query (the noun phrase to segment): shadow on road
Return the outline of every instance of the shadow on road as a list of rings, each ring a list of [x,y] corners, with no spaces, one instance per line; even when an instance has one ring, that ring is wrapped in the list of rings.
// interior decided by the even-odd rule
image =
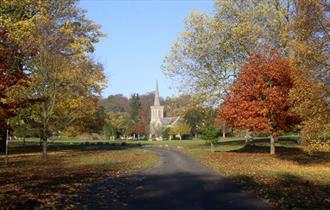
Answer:
[[[99,183],[94,184],[80,193],[79,201],[80,205],[75,209],[90,209],[95,210],[102,209],[131,210],[226,210],[272,209],[274,208],[254,198],[256,192],[259,197],[271,196],[271,200],[277,203],[277,206],[283,209],[326,209],[327,205],[326,199],[329,194],[330,186],[318,185],[313,184],[295,176],[284,174],[281,179],[270,183],[262,182],[251,177],[245,176],[232,177],[233,180],[239,180],[240,184],[233,183],[230,179],[219,179],[210,175],[200,176],[182,173],[163,175],[162,176],[156,175],[141,176],[141,175],[110,178]],[[250,192],[241,191],[243,187]],[[309,200],[304,200],[305,196]]]
[[[175,174],[157,175],[135,175],[111,178],[95,184],[80,193],[80,204],[76,209],[103,209],[134,210],[214,210],[223,209],[238,210],[242,209],[246,210],[253,209],[271,209],[271,207],[255,198],[253,193],[243,192],[238,185],[227,179],[214,175],[204,174],[194,175],[187,173],[173,173]]]

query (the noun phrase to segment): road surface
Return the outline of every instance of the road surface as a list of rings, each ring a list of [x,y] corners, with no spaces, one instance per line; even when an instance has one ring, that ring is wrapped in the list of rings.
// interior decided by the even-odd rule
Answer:
[[[95,210],[100,209],[119,210],[123,209],[136,210],[234,210],[252,210],[256,209],[261,210],[272,209],[268,204],[258,199],[251,193],[241,191],[238,186],[226,178],[213,172],[209,169],[193,158],[173,149],[153,148],[152,150],[158,153],[160,157],[160,162],[156,167],[138,174],[124,176],[116,178],[109,178],[93,185],[84,192],[82,192],[79,209],[88,209]]]

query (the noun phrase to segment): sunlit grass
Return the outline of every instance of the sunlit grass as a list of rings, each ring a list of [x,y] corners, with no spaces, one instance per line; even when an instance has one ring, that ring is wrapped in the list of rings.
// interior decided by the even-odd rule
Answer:
[[[133,146],[112,145],[106,144],[83,145],[58,144],[49,146],[48,161],[42,161],[41,149],[35,141],[27,143],[23,148],[21,143],[11,142],[9,165],[5,166],[3,162],[0,165],[0,209],[5,208],[20,208],[22,205],[32,209],[39,206],[48,205],[60,208],[59,203],[59,199],[70,200],[80,188],[101,178],[114,177],[124,174],[146,169],[156,165],[158,158],[155,153]]]
[[[153,142],[152,146],[166,146],[175,148],[193,156],[212,169],[236,181],[241,184],[243,188],[255,191],[259,197],[268,201],[278,208],[285,209],[327,209],[326,207],[330,205],[328,197],[330,186],[330,154],[326,153],[310,155],[303,151],[303,147],[295,142],[296,136],[290,136],[289,138],[283,137],[276,143],[277,155],[269,155],[269,141],[260,137],[256,142],[256,146],[252,147],[244,147],[244,140],[237,138],[228,138],[219,142],[214,148],[215,152],[211,153],[209,145],[206,145],[204,141],[197,141]]]

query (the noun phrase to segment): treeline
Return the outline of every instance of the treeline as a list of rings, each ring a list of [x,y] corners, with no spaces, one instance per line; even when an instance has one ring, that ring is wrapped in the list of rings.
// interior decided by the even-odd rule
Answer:
[[[17,1],[5,0],[0,3],[0,130],[3,134],[6,129],[13,130],[18,127],[23,134],[32,127],[35,131],[35,135],[40,137],[43,143],[43,155],[45,160],[47,156],[47,139],[55,132],[62,131],[71,126],[76,126],[83,130],[81,122],[93,116],[97,106],[99,94],[106,83],[102,65],[94,61],[91,56],[94,50],[94,46],[104,34],[100,30],[100,26],[85,17],[85,11],[78,7],[76,0],[23,0]]]
[[[150,106],[152,106],[154,102],[154,92],[143,94],[132,94],[129,98],[121,94],[111,95],[106,98],[99,99],[96,109],[93,115],[81,121],[81,125],[79,126],[72,125],[63,130],[63,133],[57,134],[65,137],[79,137],[79,139],[89,138],[105,138],[114,140],[117,139],[148,139],[151,115]],[[216,109],[209,107],[204,107],[194,103],[190,95],[182,95],[178,96],[161,98],[161,104],[165,105],[165,116],[180,117],[180,119],[178,123],[170,129],[170,128],[161,130],[165,139],[169,139],[169,136],[179,135],[185,137],[198,137],[202,130],[210,125],[213,125],[216,115]]]
[[[194,11],[185,21],[185,30],[173,45],[169,54],[165,59],[163,66],[164,73],[177,81],[181,81],[180,89],[196,98],[203,105],[218,106],[218,121],[225,127],[232,129],[244,129],[250,132],[256,132],[271,136],[273,146],[276,137],[285,131],[293,129],[300,132],[304,144],[309,151],[330,151],[330,145],[330,56],[330,15],[330,5],[328,0],[296,0],[270,1],[221,0],[215,1],[213,14],[209,15]],[[272,145],[272,153],[276,152]]]

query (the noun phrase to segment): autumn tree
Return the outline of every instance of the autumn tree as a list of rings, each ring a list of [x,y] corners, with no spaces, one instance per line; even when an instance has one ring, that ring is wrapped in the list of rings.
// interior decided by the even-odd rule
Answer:
[[[33,100],[30,101],[26,98],[18,98],[14,97],[8,93],[12,87],[19,86],[26,86],[28,79],[28,70],[26,67],[26,61],[29,60],[34,53],[34,48],[29,44],[33,44],[32,29],[36,26],[33,20],[38,10],[36,1],[21,1],[17,2],[13,1],[2,1],[0,5],[0,132],[9,127],[8,126],[7,122],[10,117],[15,116],[18,108],[30,104]]]
[[[271,146],[270,153],[275,155],[275,144],[274,137],[278,136],[283,131],[290,129],[298,120],[295,114],[290,111],[290,104],[288,101],[289,92],[293,85],[292,74],[293,69],[288,58],[279,56],[279,53],[274,52],[264,55],[258,54],[252,55],[247,63],[242,66],[241,72],[233,85],[231,86],[229,94],[227,95],[219,113],[226,122],[226,124],[236,128],[246,129],[260,132],[270,134],[270,144]]]
[[[294,87],[290,93],[290,98],[294,105],[294,111],[302,117],[302,125],[301,136],[303,140],[303,144],[306,145],[309,151],[330,151],[330,73],[329,67],[330,55],[330,18],[329,14],[330,10],[330,5],[328,1],[322,0],[300,0],[296,2],[297,14],[294,19],[292,26],[292,31],[294,38],[291,43],[292,52],[291,57],[293,63],[297,70],[294,75]]]
[[[105,109],[108,113],[109,111],[114,112],[129,112],[130,110],[129,99],[125,96],[121,94],[117,94],[115,95],[111,95],[104,99],[102,99],[100,100],[100,104],[105,107]]]
[[[173,44],[170,52],[166,57],[162,68],[164,73],[171,78],[180,81],[179,90],[190,93],[202,98],[203,103],[210,102],[218,104],[230,85],[236,78],[241,66],[254,51],[264,46],[271,46],[287,53],[288,31],[289,25],[291,18],[292,1],[252,1],[240,0],[236,1],[228,0],[216,0],[214,7],[215,15],[208,15],[198,12],[194,12],[186,19],[184,31]]]
[[[139,138],[141,134],[145,133],[146,129],[145,131],[145,127],[146,127],[144,122],[143,121],[139,121],[139,122],[134,123],[134,125],[132,129],[132,130],[134,137],[135,140],[135,134],[139,135],[138,136],[138,138]]]
[[[134,124],[132,120],[131,119],[129,114],[125,112],[108,112],[107,115],[107,117],[105,121],[106,122],[104,128],[106,133],[107,133],[114,138],[124,137],[125,138],[129,135],[131,135],[133,128]]]
[[[179,120],[178,122],[173,125],[170,129],[169,134],[172,135],[178,135],[180,140],[182,140],[182,136],[185,135],[189,135],[191,133],[191,129],[189,125],[182,120]]]
[[[152,106],[154,102],[154,92],[149,92],[151,93],[142,94],[140,95],[141,107],[141,120],[144,122],[145,126],[145,131],[149,131],[149,124],[151,117],[150,105],[151,106]]]
[[[104,107],[98,103],[99,98],[94,98],[94,100],[93,100],[89,98],[84,102],[89,105],[85,107],[90,107],[91,111],[84,110],[84,107],[79,107],[82,109],[76,113],[80,115],[79,116],[73,117],[71,113],[67,119],[68,121],[72,120],[70,124],[72,128],[72,129],[76,131],[76,135],[80,133],[86,132],[89,133],[102,133],[105,124],[105,120],[107,116],[106,112]]]
[[[105,107],[105,110],[110,116],[111,120],[107,120],[105,127],[107,133],[109,130],[115,131],[117,137],[125,135],[133,135],[134,136],[143,134],[148,128],[148,124],[150,120],[150,107],[153,102],[153,94],[144,94],[140,95],[136,94],[132,94],[130,98],[128,98],[121,94],[111,95],[108,98],[100,100],[100,104]],[[122,125],[119,121],[123,121],[127,122],[127,126]],[[115,119],[111,116],[116,116],[121,119]]]
[[[47,159],[47,139],[56,128],[56,124],[62,120],[62,126],[68,125],[78,118],[81,114],[81,110],[89,111],[93,110],[93,106],[87,107],[88,101],[93,100],[96,95],[100,93],[104,83],[103,67],[99,65],[89,58],[88,53],[94,52],[94,44],[102,34],[99,30],[99,26],[85,17],[84,13],[81,9],[77,7],[77,1],[73,0],[64,0],[54,1],[49,0],[45,1],[38,1],[38,5],[39,9],[33,20],[36,24],[32,31],[34,43],[35,55],[25,64],[30,73],[28,88],[16,91],[34,98],[43,98],[42,102],[34,105],[30,117],[35,121],[38,126],[43,144],[43,158]]]
[[[177,96],[168,97],[164,100],[165,112],[167,116],[181,116],[187,106],[189,106],[189,105],[191,101],[191,96],[189,95],[179,95]]]

